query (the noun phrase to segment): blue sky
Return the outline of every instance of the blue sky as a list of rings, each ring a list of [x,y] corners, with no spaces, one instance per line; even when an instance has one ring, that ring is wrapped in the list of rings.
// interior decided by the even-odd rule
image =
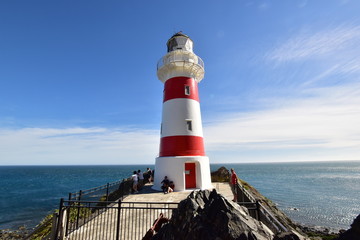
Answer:
[[[360,160],[360,2],[351,0],[317,1],[296,0],[292,1],[182,1],[177,3],[166,1],[50,1],[41,0],[24,1],[0,1],[0,165],[65,164],[153,164],[159,148],[159,128],[161,120],[163,84],[156,78],[156,63],[166,52],[166,42],[176,31],[182,31],[193,39],[195,53],[205,61],[205,78],[199,85],[206,151],[211,163],[223,163],[337,160]]]

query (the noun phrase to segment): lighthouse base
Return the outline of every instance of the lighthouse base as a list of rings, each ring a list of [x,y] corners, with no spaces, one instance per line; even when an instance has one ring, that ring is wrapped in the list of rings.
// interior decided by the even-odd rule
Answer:
[[[183,191],[197,189],[212,189],[213,187],[211,181],[209,158],[205,156],[178,156],[174,157],[160,157],[156,158],[155,169],[154,183],[153,188],[155,190],[161,191],[161,183],[165,176],[167,176],[169,180],[174,182],[175,187],[174,191]]]

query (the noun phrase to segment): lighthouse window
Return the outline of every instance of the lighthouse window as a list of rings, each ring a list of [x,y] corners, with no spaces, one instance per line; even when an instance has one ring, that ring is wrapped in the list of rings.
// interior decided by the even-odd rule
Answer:
[[[192,120],[186,120],[187,125],[187,129],[190,131],[192,131]]]
[[[190,95],[190,86],[185,86],[185,95]]]

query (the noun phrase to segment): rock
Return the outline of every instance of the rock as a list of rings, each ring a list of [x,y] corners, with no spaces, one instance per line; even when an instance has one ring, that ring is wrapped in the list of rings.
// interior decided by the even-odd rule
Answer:
[[[3,230],[0,230],[0,239],[3,240],[1,239],[11,240],[26,239],[27,235],[29,234],[29,230],[24,227],[19,227],[19,229],[15,230],[11,230],[7,229]]]
[[[300,238],[295,234],[291,232],[283,232],[278,234],[272,239],[275,240],[300,240]]]
[[[248,213],[247,209],[229,201],[217,193],[215,189],[211,191],[207,190],[192,192],[185,200],[181,201],[178,208],[173,211],[172,217],[168,224],[164,225],[156,235],[151,239],[156,240],[173,240],[177,239],[196,240],[202,239],[213,240],[218,240],[225,239],[230,240],[235,239],[248,240],[272,240],[273,234],[259,222],[251,217]]]
[[[360,213],[354,220],[352,224],[350,229],[340,234],[340,236],[335,240],[360,240]]]
[[[230,181],[230,177],[231,175],[229,171],[224,167],[220,167],[217,171],[213,172],[211,172],[211,178],[212,182],[228,182]]]

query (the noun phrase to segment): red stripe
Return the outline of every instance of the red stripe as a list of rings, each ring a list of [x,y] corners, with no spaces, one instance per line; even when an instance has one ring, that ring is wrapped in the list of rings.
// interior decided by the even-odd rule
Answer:
[[[186,98],[193,99],[197,101],[199,101],[198,90],[198,84],[194,79],[186,77],[176,77],[168,79],[165,83],[164,88],[164,98],[163,102],[164,102],[171,99],[180,98]],[[185,92],[185,86],[189,86],[190,90],[190,95],[186,95]]]
[[[169,136],[161,138],[160,147],[160,151],[159,155],[160,157],[169,156],[205,156],[203,137],[195,136]]]

